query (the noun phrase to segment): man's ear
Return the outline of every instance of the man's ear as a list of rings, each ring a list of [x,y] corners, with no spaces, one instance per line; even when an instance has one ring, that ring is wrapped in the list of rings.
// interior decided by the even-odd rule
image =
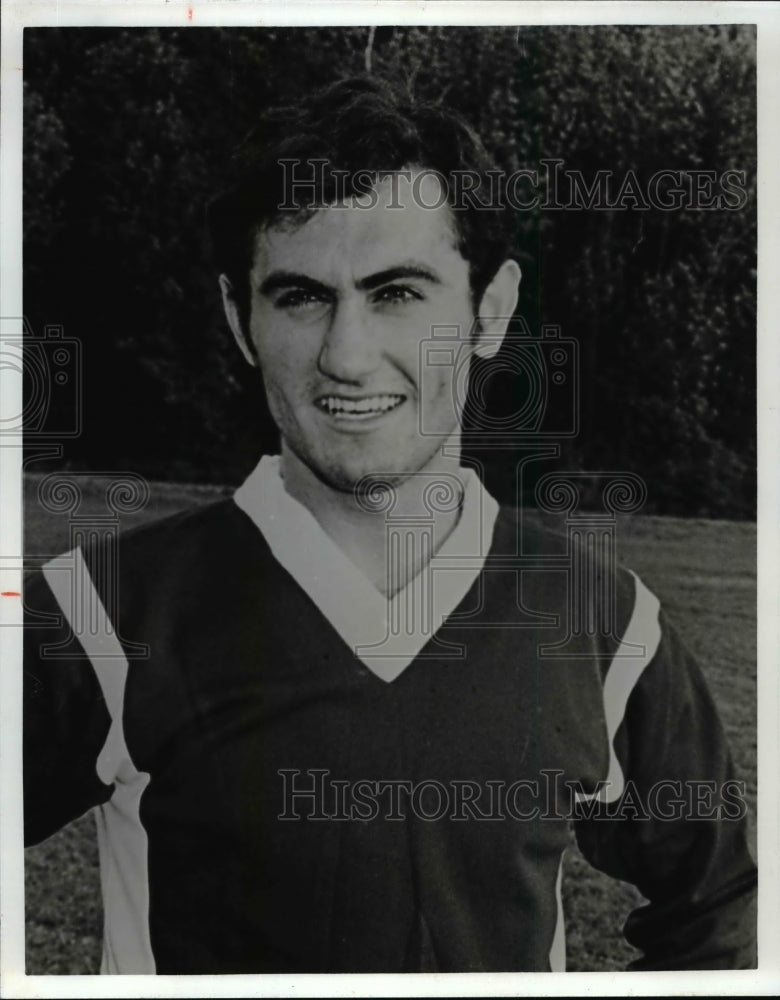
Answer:
[[[248,335],[248,331],[245,330],[235,293],[232,283],[224,273],[218,277],[222,297],[223,307],[227,321],[238,346],[247,362],[254,367],[258,366],[256,355]]]
[[[475,353],[482,358],[491,358],[498,352],[517,304],[519,284],[522,276],[519,265],[513,259],[507,259],[501,266],[484,292],[477,314],[478,330]]]

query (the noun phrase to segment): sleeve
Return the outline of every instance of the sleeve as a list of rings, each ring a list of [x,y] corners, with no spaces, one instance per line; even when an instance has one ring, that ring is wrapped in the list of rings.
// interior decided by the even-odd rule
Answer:
[[[624,715],[614,737],[613,752],[622,773],[622,786],[575,822],[576,837],[584,855],[595,867],[612,876],[634,884],[649,902],[631,913],[624,928],[626,939],[644,954],[628,968],[639,970],[756,968],[756,869],[747,847],[744,783],[738,780],[721,721],[702,673],[662,611],[658,618],[660,634],[656,651],[628,696]],[[622,669],[617,662],[610,669]]]
[[[43,840],[91,808],[109,800],[114,786],[104,784],[97,775],[96,762],[109,732],[111,720],[96,674],[79,641],[72,633],[66,614],[57,601],[43,573],[34,573],[25,582],[23,768],[25,844],[29,846]]]

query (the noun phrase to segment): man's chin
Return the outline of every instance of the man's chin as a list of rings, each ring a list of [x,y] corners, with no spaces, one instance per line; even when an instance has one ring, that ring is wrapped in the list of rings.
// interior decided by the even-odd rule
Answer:
[[[317,456],[291,449],[296,455],[299,462],[324,485],[339,493],[357,496],[370,496],[376,498],[383,487],[397,489],[412,477],[426,471],[434,472],[433,466],[439,466],[441,459],[439,450],[417,454],[393,455],[386,451],[383,457],[381,449],[360,455],[331,453]],[[440,445],[451,439],[443,437]]]
[[[389,469],[379,472],[375,467],[369,470],[356,468],[332,470],[320,478],[328,485],[340,492],[347,493],[357,496],[364,496],[375,495],[377,491],[383,488],[397,488],[413,474],[413,470],[399,469]]]

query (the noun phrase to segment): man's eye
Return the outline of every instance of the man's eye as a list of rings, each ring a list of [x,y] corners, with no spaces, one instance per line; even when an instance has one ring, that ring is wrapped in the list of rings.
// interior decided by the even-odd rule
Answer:
[[[292,309],[302,309],[311,308],[322,305],[324,301],[323,297],[315,292],[303,289],[292,289],[284,292],[276,298],[274,303],[277,308]]]
[[[397,304],[405,304],[417,301],[421,301],[423,298],[422,294],[415,289],[408,286],[396,285],[391,285],[376,291],[374,298],[378,303]]]

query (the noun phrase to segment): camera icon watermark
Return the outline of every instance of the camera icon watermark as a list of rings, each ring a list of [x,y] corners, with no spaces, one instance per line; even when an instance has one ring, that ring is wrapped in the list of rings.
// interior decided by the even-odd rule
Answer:
[[[560,326],[542,325],[540,337],[532,335],[524,318],[518,317],[509,321],[507,333],[502,338],[481,332],[478,320],[465,337],[459,326],[434,326],[430,337],[420,342],[418,383],[420,387],[419,433],[424,436],[441,436],[441,404],[438,397],[445,379],[451,387],[451,411],[462,425],[462,441],[466,443],[505,447],[512,442],[555,441],[576,437],[580,424],[580,354],[577,339],[562,336]],[[485,323],[489,329],[494,321]]]
[[[47,325],[41,337],[35,334],[25,317],[2,317],[0,321],[0,368],[5,373],[21,376],[21,398],[9,388],[0,404],[0,436],[25,436],[26,440],[74,438],[81,434],[83,418],[82,393],[82,353],[80,340],[65,336],[63,326]]]

